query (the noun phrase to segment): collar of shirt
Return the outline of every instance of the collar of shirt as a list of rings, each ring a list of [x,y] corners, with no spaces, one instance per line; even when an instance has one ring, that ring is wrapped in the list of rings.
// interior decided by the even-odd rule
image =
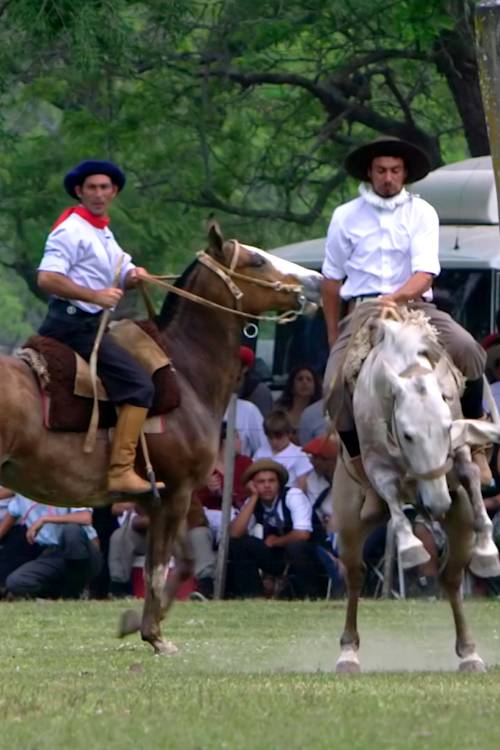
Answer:
[[[370,185],[363,183],[361,183],[359,187],[359,193],[361,197],[371,205],[386,211],[394,211],[399,206],[409,201],[413,196],[404,188],[396,195],[389,198],[385,198],[375,193]]]

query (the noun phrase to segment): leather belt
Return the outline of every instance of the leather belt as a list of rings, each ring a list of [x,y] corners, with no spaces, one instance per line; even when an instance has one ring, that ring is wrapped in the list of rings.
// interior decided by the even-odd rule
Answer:
[[[48,309],[49,307],[49,313],[54,313],[57,315],[62,315],[77,319],[92,319],[98,321],[103,312],[93,313],[84,310],[74,305],[68,300],[52,297],[49,302]]]

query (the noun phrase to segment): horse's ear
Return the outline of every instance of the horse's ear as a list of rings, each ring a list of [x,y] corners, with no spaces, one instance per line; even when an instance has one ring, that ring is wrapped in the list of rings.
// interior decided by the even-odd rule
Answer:
[[[391,393],[395,396],[404,392],[405,392],[405,380],[401,378],[388,362],[384,360],[383,364],[385,376],[390,388]]]
[[[223,249],[224,239],[218,223],[215,219],[210,219],[208,226],[209,253],[217,259],[222,260],[224,259]]]

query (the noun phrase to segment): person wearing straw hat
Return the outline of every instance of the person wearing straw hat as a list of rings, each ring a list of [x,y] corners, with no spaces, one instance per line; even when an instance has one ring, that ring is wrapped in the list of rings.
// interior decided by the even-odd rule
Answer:
[[[66,209],[54,224],[46,242],[44,254],[38,269],[37,282],[39,287],[50,296],[48,312],[39,330],[40,335],[54,338],[66,344],[88,361],[93,348],[103,311],[113,309],[120,301],[125,290],[135,287],[145,273],[145,269],[137,267],[117,243],[110,229],[108,211],[115,197],[125,185],[125,175],[118,166],[108,161],[91,160],[82,162],[64,177],[66,192],[79,203]],[[140,477],[134,470],[137,442],[154,395],[154,388],[150,377],[129,354],[104,334],[99,348],[97,371],[111,400],[120,407],[112,445],[108,475],[108,488],[111,493],[140,494],[151,492],[151,484]]]
[[[347,303],[349,312],[361,301],[378,297],[384,305],[408,304],[424,311],[438,332],[441,342],[456,365],[467,380],[462,402],[463,417],[479,419],[483,417],[483,377],[486,355],[478,343],[446,313],[432,305],[432,282],[440,271],[439,256],[439,219],[433,207],[418,196],[407,191],[406,185],[423,178],[430,170],[430,161],[425,152],[412,143],[389,136],[382,136],[355,149],[346,157],[345,168],[348,174],[360,181],[359,197],[338,207],[334,212],[328,230],[323,267],[323,305],[331,351],[325,375],[325,390],[329,389],[342,362],[352,330],[352,314],[341,320],[342,302]],[[347,404],[333,415],[337,430],[350,458],[353,469],[364,485],[367,480],[362,465],[351,405]],[[491,483],[491,473],[484,453],[476,452],[474,459],[480,468],[483,485]]]
[[[227,576],[227,595],[237,597],[249,597],[262,596],[265,590],[259,570],[272,576],[282,576],[287,569],[289,581],[293,573],[293,595],[298,597],[316,596],[318,592],[318,566],[315,556],[313,513],[310,502],[300,489],[287,487],[288,471],[283,465],[271,459],[263,458],[253,463],[244,473],[241,481],[249,487],[250,495],[237,516],[231,523],[230,530],[229,562]],[[260,529],[262,538],[255,537],[256,527]]]

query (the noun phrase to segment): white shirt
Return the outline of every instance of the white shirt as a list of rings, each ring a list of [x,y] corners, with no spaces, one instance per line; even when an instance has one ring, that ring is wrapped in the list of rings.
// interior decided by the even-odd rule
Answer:
[[[345,280],[339,293],[343,299],[373,294],[390,294],[402,286],[416,271],[438,275],[440,271],[438,252],[439,248],[439,220],[435,209],[424,200],[403,190],[394,198],[384,199],[362,185],[360,197],[340,206],[334,211],[328,230],[322,273],[328,279]],[[430,300],[433,296],[426,292],[425,297]]]
[[[292,529],[312,532],[311,509],[311,503],[304,493],[299,488],[290,488],[287,493],[285,499],[285,503],[291,513]],[[277,503],[276,511],[279,518],[284,521],[282,510],[282,504],[275,499],[273,506]],[[249,524],[248,530],[250,534],[256,523],[255,518],[252,514]],[[245,504],[250,501],[248,499]]]
[[[70,508],[56,507],[36,502],[17,493],[9,502],[8,507],[9,514],[17,519],[29,529],[39,518],[46,516],[61,516],[83,511],[87,511],[91,512],[91,508],[83,507]],[[35,541],[42,546],[56,546],[60,543],[63,527],[59,524],[46,523],[41,528],[35,537]],[[82,529],[91,540],[98,536],[92,525],[81,525]]]
[[[109,228],[100,229],[93,226],[78,214],[72,214],[48,235],[43,258],[37,270],[59,273],[67,277],[80,286],[95,290],[112,287],[115,283],[115,276],[120,257],[123,256],[120,274],[120,286],[123,287],[126,274],[135,267],[131,260],[131,256],[121,249]],[[96,313],[103,309],[96,305],[78,300],[71,300],[72,304],[87,312]]]
[[[261,448],[271,452],[268,441],[263,429],[263,417],[259,409],[252,403],[246,400],[238,398],[236,406],[235,428],[239,435],[241,443],[240,453],[245,456],[254,457],[256,452]],[[227,419],[227,409],[224,418]]]
[[[305,492],[312,506],[315,503],[321,492],[330,487],[330,483],[323,476],[319,474],[314,469],[307,475],[306,482]],[[324,499],[321,505],[317,510],[321,517],[331,516],[332,512],[332,500],[331,493],[328,493]]]
[[[287,447],[277,453],[273,453],[270,447],[267,449],[260,448],[254,455],[254,461],[264,458],[270,458],[279,463],[287,469],[289,476],[288,483],[290,486],[295,485],[298,478],[303,475],[311,471],[313,467],[307,456],[301,447],[291,442]]]

